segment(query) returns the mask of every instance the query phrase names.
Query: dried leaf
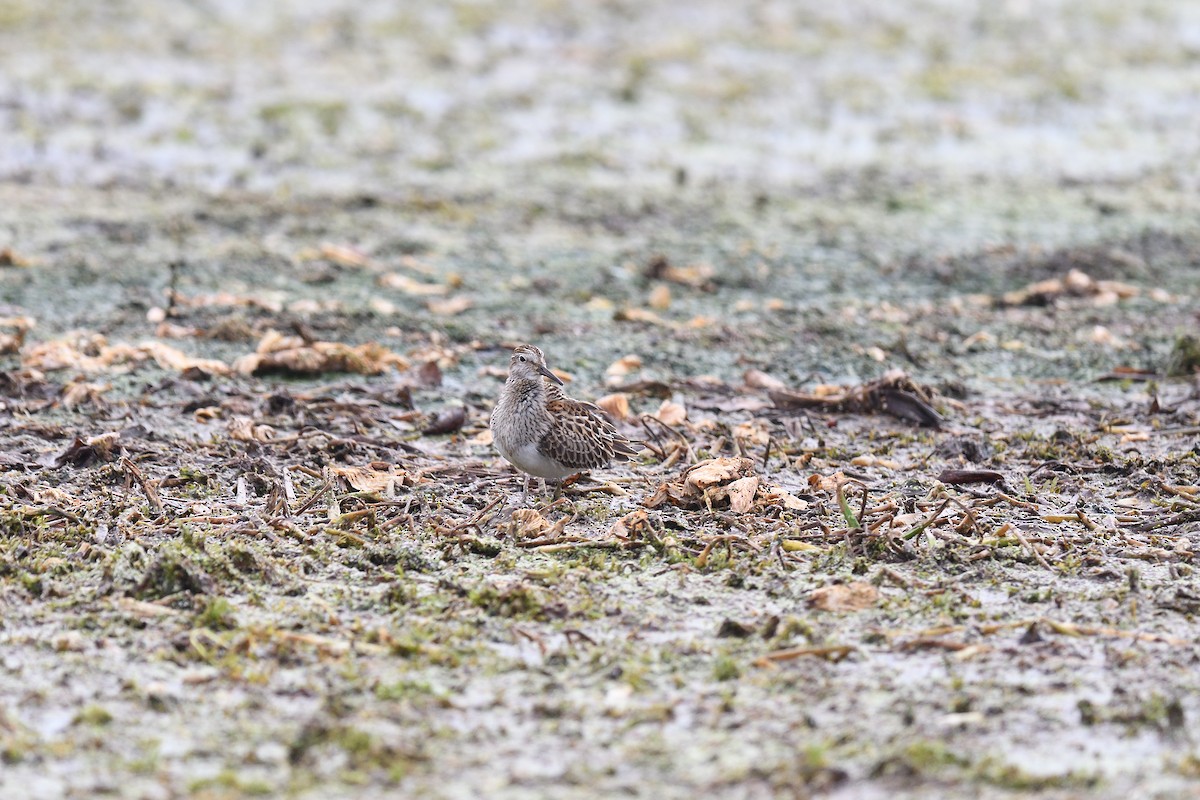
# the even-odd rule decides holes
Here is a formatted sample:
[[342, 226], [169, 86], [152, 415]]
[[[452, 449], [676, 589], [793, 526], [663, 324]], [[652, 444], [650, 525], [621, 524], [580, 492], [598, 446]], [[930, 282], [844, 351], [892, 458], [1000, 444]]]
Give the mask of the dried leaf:
[[120, 432], [111, 432], [83, 439], [76, 437], [67, 449], [54, 458], [52, 462], [55, 467], [61, 467], [67, 464], [76, 467], [86, 467], [98, 461], [109, 461], [115, 458], [117, 445], [120, 438]]
[[367, 466], [350, 466], [342, 467], [336, 466], [332, 468], [334, 474], [343, 479], [351, 489], [364, 492], [372, 492], [382, 495], [386, 495], [390, 489], [398, 487], [411, 486], [415, 484], [415, 479], [398, 466], [394, 466], [387, 470], [380, 470]]
[[266, 442], [272, 440], [275, 436], [275, 429], [268, 425], [255, 423], [253, 419], [243, 416], [237, 416], [230, 420], [227, 426], [227, 431], [231, 439], [251, 442]]
[[761, 420], [756, 419], [741, 423], [733, 427], [732, 433], [736, 439], [746, 444], [761, 446], [766, 445], [770, 439], [770, 434], [767, 425]]
[[193, 412], [193, 416], [196, 421], [200, 423], [205, 423], [223, 417], [223, 410], [218, 406], [206, 406], [197, 409]]
[[318, 252], [320, 257], [342, 266], [355, 267], [364, 267], [370, 265], [370, 258], [360, 250], [351, 246], [323, 243], [320, 247]]
[[[1047, 305], [1065, 297], [1089, 298], [1095, 306], [1110, 306], [1123, 299], [1139, 296], [1142, 292], [1141, 288], [1125, 283], [1108, 280], [1097, 281], [1079, 269], [1071, 269], [1061, 277], [1035, 282], [1019, 290], [1006, 293], [1000, 297], [1000, 305], [1012, 306]], [[1163, 300], [1163, 293], [1151, 291], [1151, 299]], [[1165, 299], [1170, 300], [1169, 294]]]
[[939, 429], [944, 421], [941, 415], [931, 406], [921, 398], [910, 392], [894, 389], [884, 389], [879, 396], [881, 409], [894, 416], [915, 423], [923, 427]]
[[454, 406], [443, 410], [422, 432], [427, 435], [442, 435], [456, 432], [461, 429], [466, 419], [466, 409], [462, 406]]
[[343, 313], [343, 304], [337, 300], [319, 300], [306, 298], [292, 301], [286, 307], [289, 313], [295, 316], [310, 316], [320, 313]]
[[678, 267], [671, 264], [666, 256], [660, 254], [653, 257], [645, 268], [644, 273], [647, 277], [653, 280], [663, 280], [695, 288], [710, 290], [714, 288], [711, 281], [715, 273], [714, 269], [711, 265], [702, 263], [683, 267]]
[[760, 480], [758, 476], [749, 476], [733, 482], [726, 487], [726, 491], [730, 504], [731, 512], [739, 514], [746, 513], [753, 507], [755, 495], [758, 489]]
[[797, 511], [801, 511], [806, 510], [810, 507], [810, 503], [783, 490], [779, 489], [773, 489], [768, 491], [760, 492], [758, 496], [761, 503], [765, 506], [778, 505], [788, 510]]
[[754, 474], [753, 462], [746, 458], [734, 457], [721, 457], [702, 461], [691, 467], [684, 474], [685, 484], [702, 492], [715, 485], [729, 483]]
[[421, 282], [401, 273], [389, 273], [379, 277], [378, 284], [384, 288], [399, 290], [410, 296], [437, 296], [449, 294], [450, 287], [443, 284], [427, 283]]
[[442, 316], [455, 316], [469, 309], [473, 306], [473, 300], [464, 295], [459, 295], [454, 297], [442, 300], [432, 299], [426, 302], [426, 307], [433, 313]]
[[810, 489], [815, 492], [826, 492], [831, 493], [836, 492], [837, 488], [848, 480], [842, 471], [838, 471], [827, 477], [817, 474], [811, 475], [808, 480]]
[[212, 375], [224, 375], [230, 372], [229, 366], [220, 360], [194, 358], [175, 348], [161, 342], [149, 341], [136, 346], [122, 343], [111, 344], [100, 334], [77, 334], [71, 337], [43, 342], [30, 348], [22, 361], [27, 366], [46, 371], [70, 369], [86, 373], [92, 373], [111, 370], [116, 367], [137, 365], [151, 359], [162, 368], [180, 371], [197, 370]]
[[0, 250], [0, 267], [12, 267], [25, 268], [33, 265], [33, 261], [16, 253], [11, 247], [6, 247]]
[[18, 353], [24, 343], [26, 331], [21, 328], [13, 333], [6, 333], [0, 332], [0, 355], [9, 355]]
[[768, 395], [776, 406], [782, 408], [819, 408], [835, 411], [883, 411], [897, 417], [925, 426], [938, 428], [944, 420], [932, 405], [936, 393], [927, 387], [918, 384], [901, 370], [891, 370], [878, 379], [853, 387], [821, 385], [816, 387], [809, 394], [791, 390], [768, 390]]
[[0, 355], [17, 354], [25, 342], [27, 333], [35, 324], [33, 317], [23, 316], [0, 318], [0, 328], [9, 328], [12, 332], [0, 331]]
[[721, 623], [716, 633], [716, 638], [747, 638], [753, 635], [755, 631], [755, 627], [732, 619], [727, 617]]
[[610, 529], [610, 535], [623, 540], [641, 540], [654, 537], [654, 532], [649, 516], [645, 510], [638, 509], [618, 519]]
[[669, 326], [669, 323], [657, 314], [650, 310], [634, 307], [627, 307], [617, 311], [614, 315], [614, 320], [619, 322], [621, 321], [640, 322], [660, 326]]
[[657, 311], [663, 311], [668, 309], [671, 303], [671, 295], [669, 287], [665, 284], [659, 283], [650, 292], [647, 303], [649, 307]]
[[879, 598], [879, 591], [875, 586], [866, 582], [856, 581], [848, 584], [835, 584], [815, 589], [809, 594], [808, 602], [811, 607], [824, 611], [859, 611], [875, 605]]
[[568, 518], [563, 518], [552, 524], [537, 511], [533, 509], [522, 508], [514, 511], [509, 522], [500, 528], [510, 537], [514, 539], [536, 539], [560, 535]]
[[[702, 461], [685, 470], [683, 474], [674, 480], [660, 485], [654, 494], [642, 504], [648, 508], [655, 508], [666, 503], [683, 508], [702, 508], [713, 505], [724, 499], [734, 500], [731, 494], [736, 496], [740, 507], [748, 509], [758, 488], [758, 479], [754, 470], [753, 462], [746, 458], [715, 458]], [[743, 481], [751, 477], [754, 481]]]
[[443, 379], [442, 371], [437, 361], [431, 360], [423, 363], [419, 366], [408, 370], [399, 377], [399, 384], [408, 387], [426, 389], [441, 387]]
[[595, 403], [606, 412], [609, 416], [615, 420], [622, 421], [627, 419], [630, 415], [630, 410], [629, 395], [622, 393], [616, 393], [607, 395], [598, 399]]
[[382, 317], [387, 317], [397, 313], [397, 308], [396, 304], [384, 298], [378, 297], [373, 297], [368, 300], [368, 306], [372, 312]]
[[687, 410], [682, 404], [669, 400], [665, 400], [660, 406], [653, 416], [665, 425], [674, 426], [681, 424], [687, 419]]
[[157, 365], [165, 369], [171, 369], [179, 371], [198, 370], [209, 375], [226, 375], [230, 373], [230, 367], [224, 361], [191, 357], [178, 349], [159, 342], [146, 342], [141, 345], [147, 355], [154, 359]]
[[899, 464], [895, 460], [882, 458], [871, 454], [865, 454], [853, 458], [850, 463], [854, 466], [859, 467], [876, 467], [895, 470], [899, 468]]
[[64, 387], [61, 402], [63, 409], [71, 410], [84, 405], [101, 406], [103, 403], [101, 395], [110, 389], [111, 385], [75, 381]]
[[643, 361], [641, 357], [635, 354], [630, 354], [622, 357], [615, 361], [606, 369], [605, 374], [607, 378], [619, 378], [624, 377], [631, 373], [641, 369], [643, 365]]
[[767, 390], [782, 390], [786, 389], [786, 385], [780, 380], [758, 369], [750, 369], [745, 372], [743, 376], [743, 380], [747, 387], [752, 389]]
[[180, 325], [163, 321], [156, 326], [154, 335], [161, 339], [181, 339], [194, 338], [200, 335], [200, 330], [194, 327]]
[[947, 469], [940, 473], [937, 478], [940, 482], [950, 485], [956, 485], [976, 483], [992, 483], [1003, 484], [1005, 480], [1002, 473], [990, 470], [973, 470]]

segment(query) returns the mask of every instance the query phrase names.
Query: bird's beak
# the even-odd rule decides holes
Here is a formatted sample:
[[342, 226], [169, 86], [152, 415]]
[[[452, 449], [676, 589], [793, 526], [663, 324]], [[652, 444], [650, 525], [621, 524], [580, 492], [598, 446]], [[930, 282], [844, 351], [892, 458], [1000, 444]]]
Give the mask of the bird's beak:
[[564, 385], [564, 381], [545, 366], [539, 366], [537, 369], [540, 374], [548, 378], [552, 381], [560, 386]]

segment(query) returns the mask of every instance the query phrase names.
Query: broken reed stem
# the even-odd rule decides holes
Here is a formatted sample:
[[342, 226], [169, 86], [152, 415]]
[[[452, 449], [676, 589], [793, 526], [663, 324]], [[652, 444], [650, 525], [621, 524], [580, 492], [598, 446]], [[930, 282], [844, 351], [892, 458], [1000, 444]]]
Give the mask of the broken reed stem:
[[911, 530], [905, 533], [902, 538], [907, 541], [910, 540], [918, 535], [939, 518], [950, 502], [950, 498], [946, 498], [933, 513]]
[[329, 492], [332, 487], [332, 482], [326, 481], [323, 485], [312, 494], [295, 512], [296, 517], [302, 515], [312, 508], [325, 494]]
[[145, 495], [156, 517], [162, 517], [165, 513], [165, 509], [155, 486], [150, 482], [136, 465], [127, 457], [121, 457], [121, 465], [124, 471], [137, 482]]
[[1021, 543], [1023, 547], [1029, 551], [1039, 563], [1040, 565], [1049, 570], [1054, 570], [1050, 564], [1025, 536], [1018, 526], [1012, 526], [1011, 531], [1016, 539]]
[[839, 661], [855, 651], [856, 647], [848, 645], [831, 645], [829, 646], [804, 646], [775, 651], [765, 654], [754, 661], [755, 666], [763, 667], [784, 661], [788, 661], [807, 656], [814, 656], [824, 658], [831, 661]]
[[678, 438], [684, 447], [690, 463], [694, 463], [697, 461], [695, 453], [687, 436], [673, 427], [668, 425], [652, 415], [643, 414], [640, 418], [644, 426], [649, 430], [649, 421], [653, 421], [665, 431]]

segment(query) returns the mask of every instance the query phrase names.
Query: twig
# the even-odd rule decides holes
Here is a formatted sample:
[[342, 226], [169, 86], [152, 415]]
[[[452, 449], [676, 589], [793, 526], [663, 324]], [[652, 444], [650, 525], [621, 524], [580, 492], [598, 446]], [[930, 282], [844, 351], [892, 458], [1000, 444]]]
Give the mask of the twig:
[[365, 546], [368, 540], [352, 532], [328, 526], [319, 526], [317, 530], [322, 533], [329, 534], [339, 538], [353, 543], [358, 546]]
[[592, 547], [607, 549], [619, 549], [630, 547], [641, 546], [643, 542], [635, 542], [625, 543], [613, 540], [600, 540], [596, 541], [586, 540], [560, 539], [548, 542], [538, 543], [517, 542], [518, 547], [534, 549], [538, 552], [550, 553], [567, 551]]
[[661, 446], [661, 441], [657, 433], [651, 428], [646, 420], [646, 416], [642, 415], [639, 420], [648, 433], [654, 440], [655, 444], [651, 445], [648, 441], [643, 442], [648, 448], [653, 449], [661, 462], [665, 457], [665, 452]]
[[683, 433], [668, 425], [652, 415], [644, 414], [640, 416], [644, 425], [648, 425], [648, 421], [652, 420], [662, 427], [663, 430], [670, 433], [679, 439], [686, 449], [685, 451], [692, 463], [696, 461], [695, 454], [688, 439]]
[[597, 642], [591, 637], [582, 631], [577, 629], [564, 629], [562, 632], [568, 643], [573, 646], [576, 639], [584, 641], [593, 646], [597, 646]]
[[1189, 509], [1178, 513], [1166, 519], [1153, 520], [1138, 525], [1128, 526], [1131, 531], [1146, 532], [1162, 528], [1173, 527], [1183, 524], [1200, 520], [1200, 509]]
[[1003, 492], [998, 492], [996, 496], [1017, 507], [1035, 511], [1039, 511], [1038, 505], [1017, 499]]
[[122, 457], [121, 462], [122, 467], [140, 486], [154, 512], [154, 517], [162, 517], [165, 513], [165, 509], [156, 489], [135, 464], [127, 457]]
[[306, 512], [332, 488], [332, 482], [326, 481], [323, 486], [316, 490], [295, 512], [296, 517], [302, 515]]
[[814, 656], [823, 658], [833, 661], [839, 661], [857, 649], [853, 646], [847, 645], [832, 645], [828, 646], [804, 646], [775, 651], [765, 654], [754, 661], [754, 665], [761, 667], [769, 666], [777, 662], [788, 661], [807, 656]]
[[1012, 526], [1011, 531], [1016, 539], [1027, 549], [1044, 568], [1052, 571], [1053, 567], [1049, 563], [1033, 545], [1032, 545], [1018, 526]]

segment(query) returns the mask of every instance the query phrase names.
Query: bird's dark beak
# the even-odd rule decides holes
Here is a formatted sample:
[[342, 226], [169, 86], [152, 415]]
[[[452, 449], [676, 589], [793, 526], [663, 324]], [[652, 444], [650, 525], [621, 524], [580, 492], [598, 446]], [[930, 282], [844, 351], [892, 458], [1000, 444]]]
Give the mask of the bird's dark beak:
[[561, 379], [545, 366], [538, 366], [537, 371], [541, 374], [560, 386], [564, 386], [564, 382]]

